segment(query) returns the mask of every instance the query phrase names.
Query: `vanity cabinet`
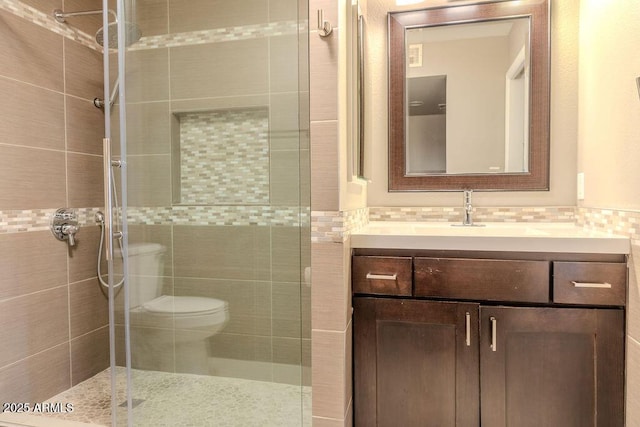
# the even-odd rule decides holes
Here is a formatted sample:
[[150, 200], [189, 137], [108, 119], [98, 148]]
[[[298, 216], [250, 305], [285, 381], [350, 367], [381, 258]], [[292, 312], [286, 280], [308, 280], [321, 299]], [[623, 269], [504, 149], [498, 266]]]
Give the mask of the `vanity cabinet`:
[[[354, 287], [354, 417], [356, 426], [525, 426], [624, 426], [624, 354], [626, 283], [626, 265], [624, 256], [597, 256], [530, 254], [502, 254], [510, 259], [491, 258], [478, 254], [409, 253], [399, 250], [401, 256], [361, 254], [356, 250], [352, 268], [354, 284], [372, 269], [377, 279], [392, 282], [409, 267], [412, 279], [411, 295], [397, 294], [394, 285], [386, 283], [387, 294], [361, 292], [366, 286]], [[375, 267], [376, 261], [388, 258], [405, 258], [404, 264], [386, 263], [387, 269]], [[363, 262], [368, 263], [368, 268], [360, 269]]]

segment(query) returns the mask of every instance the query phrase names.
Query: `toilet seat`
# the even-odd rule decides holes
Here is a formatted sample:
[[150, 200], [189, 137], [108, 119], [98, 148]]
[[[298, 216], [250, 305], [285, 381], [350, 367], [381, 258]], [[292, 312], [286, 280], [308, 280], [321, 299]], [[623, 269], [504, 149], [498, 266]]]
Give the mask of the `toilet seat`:
[[142, 308], [148, 312], [159, 314], [163, 314], [179, 316], [198, 316], [214, 314], [225, 310], [227, 303], [224, 301], [212, 298], [187, 296], [172, 296], [164, 295], [142, 304]]

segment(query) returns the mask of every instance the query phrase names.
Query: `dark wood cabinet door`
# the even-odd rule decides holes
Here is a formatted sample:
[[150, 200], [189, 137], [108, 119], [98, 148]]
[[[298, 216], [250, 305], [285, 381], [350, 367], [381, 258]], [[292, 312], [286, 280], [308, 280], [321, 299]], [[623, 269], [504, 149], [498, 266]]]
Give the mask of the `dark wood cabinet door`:
[[544, 427], [624, 426], [624, 314], [623, 310], [551, 308], [496, 307], [482, 306], [480, 310], [481, 422], [482, 427]]
[[361, 427], [386, 426], [421, 427], [462, 427], [479, 425], [478, 304], [470, 304], [382, 298], [354, 298], [354, 411], [355, 425]]

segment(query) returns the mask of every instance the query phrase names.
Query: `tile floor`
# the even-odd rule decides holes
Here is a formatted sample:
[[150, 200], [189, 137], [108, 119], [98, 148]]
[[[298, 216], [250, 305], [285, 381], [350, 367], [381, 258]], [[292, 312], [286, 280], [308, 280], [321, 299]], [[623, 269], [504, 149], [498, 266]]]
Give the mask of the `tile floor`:
[[[220, 427], [229, 426], [292, 427], [311, 426], [311, 389], [307, 387], [234, 378], [187, 374], [177, 374], [154, 371], [132, 370], [133, 422], [133, 426], [189, 426], [202, 427], [211, 426]], [[111, 415], [110, 404], [110, 370], [108, 369], [47, 401], [55, 403], [74, 403], [74, 412], [64, 414], [49, 414], [46, 416], [62, 421], [72, 421], [105, 426], [110, 425]], [[125, 402], [126, 372], [124, 368], [117, 368], [118, 402]], [[118, 425], [126, 425], [126, 407], [118, 407]], [[41, 417], [33, 417], [35, 426], [44, 421]], [[29, 425], [22, 421], [21, 425]]]

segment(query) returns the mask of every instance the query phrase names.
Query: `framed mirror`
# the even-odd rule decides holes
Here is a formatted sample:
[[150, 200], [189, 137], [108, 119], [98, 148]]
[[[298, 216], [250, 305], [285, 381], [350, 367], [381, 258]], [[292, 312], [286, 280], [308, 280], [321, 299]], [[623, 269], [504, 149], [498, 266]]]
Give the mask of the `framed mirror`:
[[547, 0], [521, 0], [517, 1], [496, 1], [389, 13], [389, 191], [488, 190], [549, 190], [549, 5]]

